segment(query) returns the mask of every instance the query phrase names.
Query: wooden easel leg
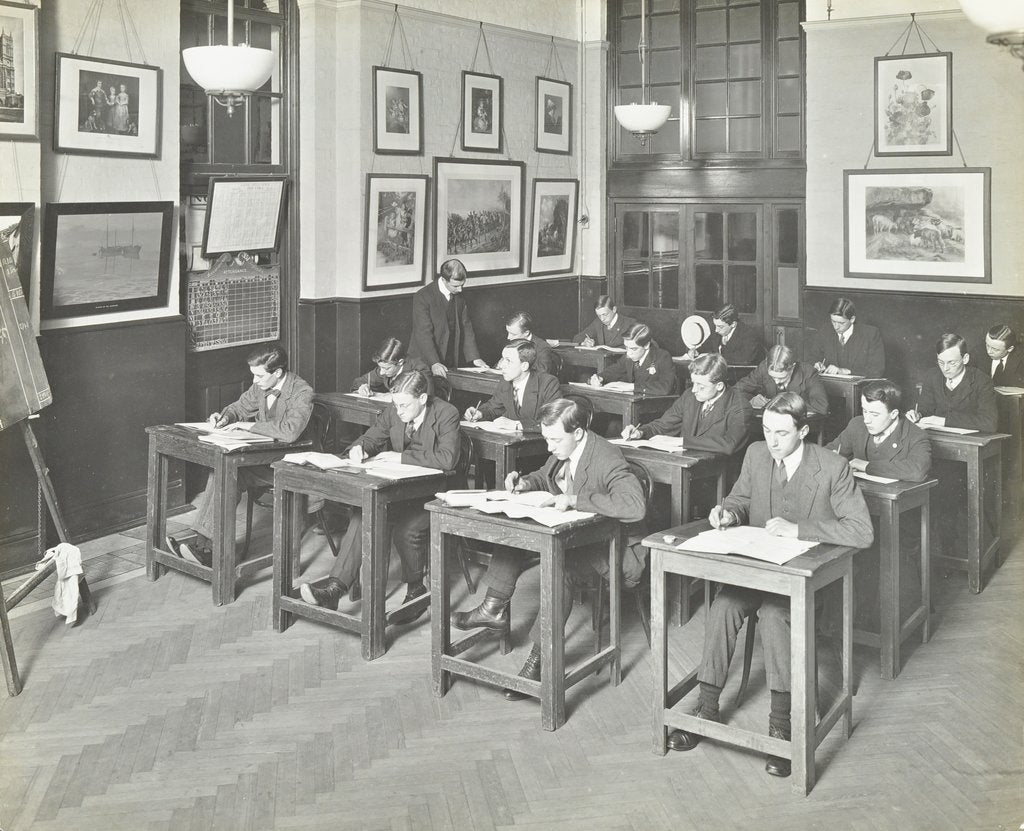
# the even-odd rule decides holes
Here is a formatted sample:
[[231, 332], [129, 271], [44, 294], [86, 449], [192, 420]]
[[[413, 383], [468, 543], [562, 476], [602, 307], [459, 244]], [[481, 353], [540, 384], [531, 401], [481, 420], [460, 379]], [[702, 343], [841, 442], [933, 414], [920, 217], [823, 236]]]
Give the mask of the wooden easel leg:
[[6, 683], [10, 696], [16, 696], [21, 692], [22, 686], [16, 662], [13, 645], [13, 640], [6, 608], [6, 604], [3, 594], [2, 587], [0, 587], [0, 637], [2, 637], [2, 648], [0, 648], [0, 657], [2, 661]]

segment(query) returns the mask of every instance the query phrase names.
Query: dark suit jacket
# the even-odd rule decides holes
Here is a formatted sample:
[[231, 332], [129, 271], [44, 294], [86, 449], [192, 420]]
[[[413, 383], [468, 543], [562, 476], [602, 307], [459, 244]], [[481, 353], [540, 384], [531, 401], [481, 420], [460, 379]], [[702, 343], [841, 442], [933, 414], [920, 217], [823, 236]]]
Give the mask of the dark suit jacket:
[[945, 378], [937, 367], [928, 370], [925, 377], [917, 409], [921, 416], [935, 415], [946, 419], [946, 426], [978, 430], [984, 432], [996, 432], [998, 419], [996, 395], [989, 373], [967, 364], [964, 376], [959, 385], [947, 396], [945, 388]]
[[[921, 482], [928, 478], [931, 464], [931, 445], [925, 431], [901, 416], [895, 429], [880, 446], [871, 446], [874, 454], [884, 454], [885, 460], [877, 459], [869, 461], [866, 470], [867, 474], [900, 479], [909, 482]], [[873, 441], [864, 423], [863, 416], [855, 416], [839, 436], [826, 447], [830, 450], [836, 451], [846, 459], [868, 459], [868, 448]]]
[[267, 411], [265, 393], [255, 384], [245, 391], [238, 400], [223, 409], [220, 414], [227, 419], [228, 423], [240, 421], [255, 421], [252, 432], [286, 442], [298, 441], [305, 429], [312, 414], [313, 390], [306, 382], [291, 371], [286, 371], [280, 392], [271, 410]]
[[553, 376], [557, 376], [556, 367], [557, 358], [555, 352], [545, 339], [532, 335], [532, 342], [536, 350], [536, 359], [533, 368], [536, 372], [543, 373]]
[[[797, 490], [790, 513], [781, 517], [799, 525], [798, 537], [803, 540], [866, 548], [873, 542], [873, 528], [866, 504], [845, 459], [830, 451], [813, 444], [804, 443], [802, 461], [787, 488]], [[770, 508], [770, 492], [775, 463], [765, 442], [756, 442], [747, 450], [739, 477], [722, 506], [733, 512], [741, 524], [764, 527], [772, 515]]]
[[[1017, 346], [1007, 355], [1006, 364], [1000, 371], [997, 377], [993, 379], [993, 384], [997, 386], [1009, 386], [1024, 387], [1024, 348]], [[991, 378], [991, 361], [986, 355], [988, 372]]]
[[[809, 410], [824, 415], [828, 415], [829, 407], [827, 393], [816, 371], [812, 366], [797, 362], [785, 391], [798, 393], [806, 402]], [[735, 384], [735, 389], [749, 399], [760, 393], [770, 400], [781, 391], [768, 372], [767, 360], [764, 360], [750, 373]]]
[[612, 329], [607, 329], [597, 317], [582, 331], [573, 338], [574, 342], [581, 343], [587, 336], [591, 337], [596, 345], [603, 345], [622, 348], [624, 344], [622, 335], [631, 328], [637, 321], [619, 313]]
[[650, 395], [669, 395], [678, 392], [678, 382], [671, 356], [655, 342], [651, 341], [649, 351], [639, 366], [626, 355], [606, 368], [598, 377], [605, 383], [616, 381], [623, 381], [635, 384], [635, 392]]
[[557, 379], [547, 374], [531, 372], [528, 377], [523, 395], [523, 407], [517, 407], [512, 383], [502, 380], [498, 385], [492, 398], [480, 407], [483, 419], [490, 420], [503, 416], [522, 423], [524, 431], [539, 431], [538, 412], [543, 405], [561, 397], [560, 385]]
[[400, 420], [394, 407], [389, 407], [380, 414], [373, 425], [349, 447], [361, 446], [368, 455], [390, 450], [401, 452], [402, 463], [438, 468], [450, 473], [456, 469], [460, 453], [459, 413], [454, 406], [437, 398], [429, 397], [423, 422], [412, 438], [409, 444], [405, 444], [405, 424]]
[[822, 361], [826, 364], [848, 369], [852, 374], [875, 378], [884, 377], [885, 361], [884, 345], [878, 328], [857, 321], [854, 325], [853, 333], [845, 347], [841, 347], [837, 335], [831, 328], [820, 330], [815, 341], [812, 345], [812, 354], [808, 356], [811, 364]]
[[465, 300], [461, 294], [453, 296], [453, 302], [459, 304], [455, 332], [450, 332], [447, 317], [447, 301], [441, 292], [437, 280], [430, 284], [417, 291], [413, 298], [413, 330], [408, 356], [420, 358], [428, 364], [443, 363], [451, 337], [455, 339], [456, 364], [461, 350], [466, 360], [470, 363], [480, 357]]
[[[577, 496], [576, 509], [599, 514], [626, 522], [636, 522], [644, 518], [646, 508], [643, 493], [639, 482], [628, 466], [619, 449], [588, 429], [586, 441], [573, 481], [573, 490]], [[552, 454], [540, 470], [525, 475], [523, 479], [532, 490], [545, 490], [554, 494], [563, 493], [555, 481], [564, 463]]]
[[721, 336], [716, 332], [712, 332], [702, 351], [707, 352], [719, 352], [729, 365], [756, 365], [765, 358], [766, 352], [763, 337], [759, 331], [741, 321], [739, 321], [728, 343], [722, 345]]
[[683, 436], [685, 448], [731, 455], [745, 446], [754, 422], [754, 414], [749, 402], [733, 388], [727, 388], [715, 402], [710, 412], [698, 423], [698, 417], [703, 405], [695, 397], [691, 389], [686, 390], [660, 418], [640, 427], [643, 438], [655, 435]]
[[[397, 375], [393, 378], [386, 378], [381, 375], [378, 368], [374, 366], [369, 372], [354, 379], [351, 386], [350, 390], [354, 392], [364, 383], [368, 385], [373, 392], [380, 393], [389, 393]], [[430, 367], [421, 359], [413, 357], [405, 357], [402, 372], [419, 371], [425, 376], [428, 382], [428, 393], [433, 395], [433, 376]]]

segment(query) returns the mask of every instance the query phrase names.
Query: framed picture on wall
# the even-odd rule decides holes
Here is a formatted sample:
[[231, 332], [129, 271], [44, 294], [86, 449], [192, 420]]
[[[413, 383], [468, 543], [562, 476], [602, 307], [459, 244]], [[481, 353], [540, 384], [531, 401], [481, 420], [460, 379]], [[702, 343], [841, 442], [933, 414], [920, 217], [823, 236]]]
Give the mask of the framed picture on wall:
[[472, 277], [522, 272], [523, 216], [523, 194], [525, 183], [525, 163], [511, 161], [501, 162], [448, 158], [434, 158], [434, 274], [438, 273], [439, 265], [452, 256], [460, 259]]
[[58, 152], [159, 159], [161, 150], [162, 94], [162, 71], [159, 67], [86, 57], [74, 54], [56, 53], [54, 149]]
[[529, 275], [534, 276], [561, 274], [571, 272], [574, 266], [579, 181], [575, 179], [538, 179], [533, 182]]
[[288, 177], [283, 176], [237, 177], [210, 177], [202, 241], [202, 258], [212, 258], [225, 253], [269, 253], [278, 251], [287, 193]]
[[503, 149], [503, 80], [500, 76], [462, 71], [462, 131], [461, 150], [466, 151], [494, 152], [499, 154]]
[[845, 236], [845, 277], [983, 283], [991, 283], [990, 248], [990, 168], [844, 170]]
[[536, 80], [535, 111], [535, 148], [538, 152], [567, 155], [571, 153], [572, 143], [572, 86], [568, 83], [538, 76]]
[[429, 179], [426, 175], [402, 175], [368, 174], [366, 183], [365, 236], [363, 267], [363, 290], [370, 291], [421, 285], [424, 281], [426, 268], [427, 206]]
[[924, 54], [875, 57], [875, 156], [922, 156], [952, 155], [952, 52], [936, 52]]
[[0, 76], [0, 140], [34, 140], [38, 138], [39, 74], [38, 58], [39, 52], [38, 7], [0, 1]]
[[415, 155], [423, 153], [423, 83], [422, 74], [418, 72], [375, 66], [373, 72], [374, 152], [380, 154], [404, 154]]
[[40, 298], [41, 319], [58, 319], [163, 307], [167, 306], [172, 251], [174, 203], [170, 201], [147, 202], [75, 203], [51, 203], [46, 206], [42, 246]]
[[17, 270], [20, 284], [27, 302], [31, 295], [30, 288], [34, 242], [34, 230], [35, 208], [34, 203], [0, 203], [0, 242], [7, 244], [11, 251]]

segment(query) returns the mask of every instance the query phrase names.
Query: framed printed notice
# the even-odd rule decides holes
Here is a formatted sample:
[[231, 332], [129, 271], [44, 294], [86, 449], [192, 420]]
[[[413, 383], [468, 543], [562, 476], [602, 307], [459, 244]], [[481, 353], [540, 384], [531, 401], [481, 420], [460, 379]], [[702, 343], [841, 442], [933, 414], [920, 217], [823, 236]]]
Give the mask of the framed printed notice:
[[274, 251], [278, 248], [287, 187], [287, 176], [270, 176], [254, 178], [211, 178], [209, 186], [206, 217], [203, 236], [202, 256], [209, 258], [225, 253], [248, 252], [253, 253]]

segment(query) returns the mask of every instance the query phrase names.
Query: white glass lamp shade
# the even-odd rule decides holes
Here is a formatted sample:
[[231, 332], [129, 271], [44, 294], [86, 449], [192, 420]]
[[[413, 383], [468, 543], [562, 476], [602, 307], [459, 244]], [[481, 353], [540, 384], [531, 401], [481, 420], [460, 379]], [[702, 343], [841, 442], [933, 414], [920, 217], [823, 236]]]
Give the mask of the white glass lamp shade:
[[959, 0], [960, 5], [966, 17], [978, 27], [991, 34], [1024, 30], [1024, 0]]
[[195, 82], [208, 92], [222, 92], [243, 93], [255, 91], [265, 84], [273, 72], [275, 57], [271, 50], [243, 46], [214, 45], [186, 48], [182, 53], [183, 60], [189, 73]]
[[635, 104], [615, 105], [614, 112], [616, 119], [623, 128], [632, 133], [652, 133], [657, 131], [665, 124], [671, 113], [671, 105], [648, 104]]

